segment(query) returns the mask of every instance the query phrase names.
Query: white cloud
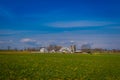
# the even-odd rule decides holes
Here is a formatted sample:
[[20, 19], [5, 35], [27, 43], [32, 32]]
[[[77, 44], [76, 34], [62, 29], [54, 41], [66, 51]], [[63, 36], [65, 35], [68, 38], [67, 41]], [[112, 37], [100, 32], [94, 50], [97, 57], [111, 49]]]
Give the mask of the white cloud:
[[103, 26], [112, 24], [116, 24], [111, 22], [97, 21], [69, 21], [67, 22], [56, 22], [45, 24], [45, 25], [53, 27], [63, 27], [67, 28], [72, 27], [88, 27], [99, 26]]
[[6, 44], [13, 43], [13, 40], [4, 41], [2, 40], [1, 39], [0, 44]]
[[35, 42], [37, 41], [29, 38], [24, 38], [19, 41], [26, 43], [27, 42]]

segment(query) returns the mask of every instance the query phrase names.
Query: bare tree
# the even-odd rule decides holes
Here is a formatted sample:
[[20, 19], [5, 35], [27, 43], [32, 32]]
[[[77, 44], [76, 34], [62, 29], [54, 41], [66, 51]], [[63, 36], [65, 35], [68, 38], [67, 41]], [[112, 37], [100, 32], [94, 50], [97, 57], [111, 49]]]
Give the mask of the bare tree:
[[91, 53], [91, 45], [89, 44], [83, 44], [81, 47], [82, 52]]
[[61, 46], [55, 45], [50, 45], [47, 47], [48, 51], [49, 51], [53, 50], [58, 51], [61, 49]]

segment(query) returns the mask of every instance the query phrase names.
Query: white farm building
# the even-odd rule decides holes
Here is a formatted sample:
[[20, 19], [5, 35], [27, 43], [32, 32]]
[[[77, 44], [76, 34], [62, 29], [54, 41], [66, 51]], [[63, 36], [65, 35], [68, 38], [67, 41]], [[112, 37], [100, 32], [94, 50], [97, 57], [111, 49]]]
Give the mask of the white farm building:
[[42, 53], [48, 53], [48, 50], [45, 48], [41, 48], [40, 51]]
[[59, 51], [63, 53], [71, 53], [71, 49], [66, 47], [64, 47], [59, 50]]

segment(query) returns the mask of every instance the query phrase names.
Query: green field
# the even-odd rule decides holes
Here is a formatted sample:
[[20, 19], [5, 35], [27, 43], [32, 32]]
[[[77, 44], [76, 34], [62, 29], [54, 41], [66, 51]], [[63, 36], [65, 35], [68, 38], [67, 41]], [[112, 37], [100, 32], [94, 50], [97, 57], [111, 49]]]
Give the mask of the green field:
[[87, 54], [6, 54], [2, 53], [4, 54], [0, 54], [0, 80], [120, 80], [120, 55], [118, 54], [95, 54], [91, 55]]

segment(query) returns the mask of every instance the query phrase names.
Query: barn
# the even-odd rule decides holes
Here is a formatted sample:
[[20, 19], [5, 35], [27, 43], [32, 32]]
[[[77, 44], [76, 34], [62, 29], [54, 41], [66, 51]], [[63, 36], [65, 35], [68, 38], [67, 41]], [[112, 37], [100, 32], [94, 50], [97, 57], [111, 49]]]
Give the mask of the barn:
[[63, 53], [71, 53], [71, 49], [66, 47], [62, 47], [59, 51]]
[[48, 53], [48, 50], [45, 48], [41, 48], [40, 51], [42, 53]]

